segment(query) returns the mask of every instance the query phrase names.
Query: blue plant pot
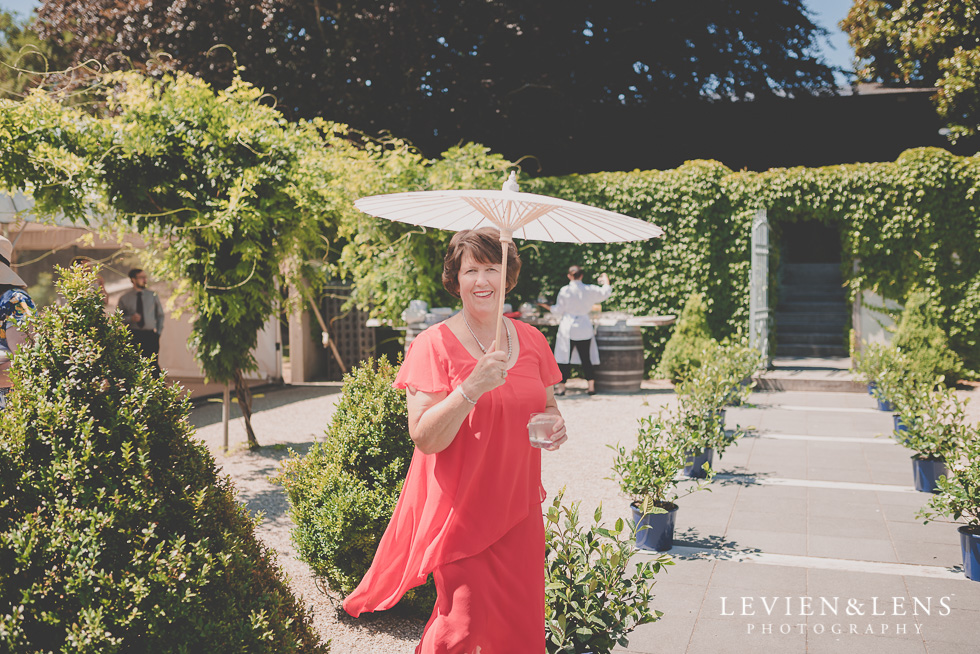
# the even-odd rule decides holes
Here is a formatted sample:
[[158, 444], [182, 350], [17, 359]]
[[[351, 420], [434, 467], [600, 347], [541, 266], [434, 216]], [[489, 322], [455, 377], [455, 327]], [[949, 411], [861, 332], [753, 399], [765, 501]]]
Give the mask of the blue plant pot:
[[912, 458], [915, 487], [917, 491], [935, 493], [937, 492], [937, 481], [939, 477], [948, 475], [948, 470], [943, 459], [920, 459]]
[[964, 571], [967, 578], [974, 581], [980, 581], [980, 533], [970, 533], [970, 526], [961, 526], [959, 529]]
[[678, 505], [670, 503], [662, 506], [667, 512], [661, 513], [641, 515], [640, 510], [635, 504], [631, 504], [631, 509], [636, 529], [636, 544], [639, 549], [657, 551], [666, 551], [672, 548], [676, 514]]
[[897, 440], [904, 445], [907, 445], [908, 441], [908, 427], [902, 420], [899, 414], [893, 414], [894, 426], [894, 435]]
[[893, 411], [893, 406], [891, 402], [887, 400], [883, 400], [879, 398], [877, 400], [878, 410], [889, 412]]
[[684, 474], [689, 477], [699, 479], [706, 478], [707, 472], [703, 469], [706, 462], [710, 468], [713, 462], [713, 448], [708, 447], [698, 450], [689, 450], [686, 452], [687, 458]]
[[876, 382], [872, 381], [867, 383], [867, 391], [869, 395], [873, 395], [876, 387]]

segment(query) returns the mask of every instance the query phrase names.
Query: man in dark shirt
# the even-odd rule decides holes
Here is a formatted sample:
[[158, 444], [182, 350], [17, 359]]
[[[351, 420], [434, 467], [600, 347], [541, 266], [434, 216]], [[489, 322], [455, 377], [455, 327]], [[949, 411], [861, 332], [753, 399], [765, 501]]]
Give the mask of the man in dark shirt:
[[134, 289], [125, 293], [118, 302], [118, 308], [131, 332], [134, 341], [144, 357], [153, 358], [154, 374], [159, 377], [161, 373], [158, 360], [160, 335], [164, 322], [164, 312], [158, 296], [154, 291], [147, 289], [147, 274], [141, 269], [132, 269], [128, 274]]

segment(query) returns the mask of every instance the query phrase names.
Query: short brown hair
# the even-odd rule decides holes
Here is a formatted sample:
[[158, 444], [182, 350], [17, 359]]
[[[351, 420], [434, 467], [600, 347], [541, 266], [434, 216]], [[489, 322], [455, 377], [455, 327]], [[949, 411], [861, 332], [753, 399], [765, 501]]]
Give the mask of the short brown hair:
[[568, 275], [572, 276], [576, 280], [582, 279], [584, 272], [580, 266], [576, 265], [572, 265], [568, 270]]
[[[498, 229], [491, 227], [484, 227], [473, 230], [463, 230], [456, 233], [451, 240], [445, 257], [442, 278], [443, 284], [447, 291], [455, 297], [460, 297], [458, 277], [463, 256], [467, 251], [479, 263], [487, 264], [500, 262], [502, 254]], [[521, 261], [514, 243], [510, 242], [508, 246], [507, 275], [505, 292], [510, 292], [517, 283], [521, 266]]]

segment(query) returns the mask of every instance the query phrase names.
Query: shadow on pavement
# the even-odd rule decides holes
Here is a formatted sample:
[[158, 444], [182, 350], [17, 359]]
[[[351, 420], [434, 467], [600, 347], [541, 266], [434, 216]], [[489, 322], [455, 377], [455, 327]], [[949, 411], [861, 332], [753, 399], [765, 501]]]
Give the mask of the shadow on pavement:
[[750, 474], [735, 472], [725, 472], [716, 474], [711, 484], [717, 484], [721, 486], [750, 486], [760, 484], [761, 480], [768, 477], [772, 477], [772, 473], [764, 473], [758, 472]]
[[[338, 394], [341, 390], [339, 386], [285, 386], [257, 392], [253, 397], [252, 408], [253, 415], [260, 412], [277, 408], [294, 403], [323, 397]], [[195, 429], [219, 423], [222, 419], [222, 404], [219, 397], [216, 401], [208, 401], [192, 409], [189, 415], [189, 421]], [[241, 418], [241, 414], [233, 392], [232, 392], [230, 415], [231, 420]]]
[[[255, 465], [248, 470], [237, 474], [236, 485], [239, 489], [243, 487], [254, 488], [253, 484], [241, 482], [266, 481], [277, 472], [281, 462], [289, 457], [290, 449], [301, 456], [306, 456], [313, 443], [305, 442], [282, 443], [263, 447], [257, 451], [245, 451], [237, 456], [249, 458]], [[275, 522], [286, 518], [288, 503], [285, 490], [278, 485], [271, 488], [265, 487], [249, 492], [239, 491], [238, 499], [253, 515], [260, 511], [264, 513], [266, 522]]]
[[[708, 535], [702, 536], [696, 527], [689, 527], [682, 532], [675, 533], [673, 542], [674, 546], [697, 548], [728, 550], [738, 550], [731, 553], [736, 554], [748, 551], [759, 551], [757, 550], [740, 550], [737, 542], [718, 535]], [[712, 553], [711, 558], [715, 559], [719, 558], [717, 553]], [[696, 556], [692, 557], [685, 554], [684, 558], [705, 558]]]

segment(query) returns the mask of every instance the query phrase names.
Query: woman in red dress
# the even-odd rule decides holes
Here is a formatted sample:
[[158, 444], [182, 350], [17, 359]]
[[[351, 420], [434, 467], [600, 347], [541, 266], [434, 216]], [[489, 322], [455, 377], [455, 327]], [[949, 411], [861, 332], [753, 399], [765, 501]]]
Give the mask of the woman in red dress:
[[[494, 228], [461, 231], [452, 238], [444, 263], [443, 285], [463, 302], [461, 312], [421, 333], [411, 344], [394, 386], [407, 389], [409, 430], [416, 447], [399, 501], [369, 570], [357, 588], [344, 600], [344, 608], [351, 616], [392, 607], [408, 589], [422, 584], [431, 572], [439, 595], [415, 654], [542, 654], [545, 650], [544, 532], [541, 505], [545, 497], [541, 482], [541, 450], [529, 444], [527, 424], [531, 413], [542, 412], [557, 414], [547, 450], [557, 450], [568, 438], [551, 387], [562, 377], [547, 341], [536, 328], [498, 315], [498, 293], [502, 292], [499, 234]], [[514, 244], [509, 244], [506, 291], [516, 284], [520, 263]], [[506, 341], [498, 351], [494, 339], [499, 320], [504, 320]]]

